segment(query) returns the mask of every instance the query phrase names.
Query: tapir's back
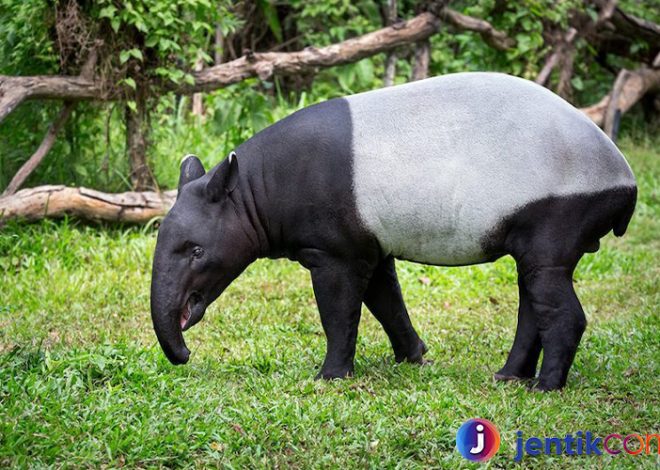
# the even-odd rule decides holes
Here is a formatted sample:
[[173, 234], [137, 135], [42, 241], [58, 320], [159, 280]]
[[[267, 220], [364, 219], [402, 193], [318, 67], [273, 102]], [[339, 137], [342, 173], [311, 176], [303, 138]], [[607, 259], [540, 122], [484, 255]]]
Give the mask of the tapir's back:
[[634, 178], [627, 162], [612, 142], [584, 115], [548, 90], [522, 79], [495, 73], [464, 73], [449, 75], [348, 97], [352, 128], [353, 186], [359, 215], [366, 227], [376, 235], [385, 253], [425, 263], [456, 265], [485, 261], [489, 255], [482, 250], [483, 240], [502, 220], [527, 204], [547, 197], [594, 193], [612, 188], [635, 186]]

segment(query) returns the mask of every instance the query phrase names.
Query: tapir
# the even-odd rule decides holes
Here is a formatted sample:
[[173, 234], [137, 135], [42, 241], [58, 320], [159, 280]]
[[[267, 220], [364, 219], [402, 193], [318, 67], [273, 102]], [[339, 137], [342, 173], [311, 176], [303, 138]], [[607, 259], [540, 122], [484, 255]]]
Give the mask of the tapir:
[[[377, 318], [389, 338], [397, 362], [423, 363], [427, 348], [411, 324], [395, 269], [395, 259], [440, 266], [459, 266], [490, 262], [509, 254], [517, 264], [519, 299], [517, 331], [505, 365], [495, 375], [496, 380], [526, 380], [540, 391], [563, 388], [587, 322], [573, 286], [572, 275], [582, 255], [599, 249], [599, 239], [611, 231], [617, 236], [623, 235], [633, 214], [637, 193], [635, 178], [625, 158], [610, 139], [582, 113], [548, 90], [524, 79], [496, 73], [457, 73], [326, 101], [298, 111], [254, 135], [208, 172], [194, 155], [182, 161], [176, 201], [160, 226], [154, 258], [151, 291], [151, 313], [156, 335], [168, 359], [175, 364], [187, 363], [190, 354], [181, 333], [201, 320], [207, 307], [257, 258], [289, 258], [308, 268], [327, 343], [327, 352], [317, 378], [334, 379], [352, 375], [362, 303]], [[543, 358], [537, 378], [537, 365], [542, 350]]]

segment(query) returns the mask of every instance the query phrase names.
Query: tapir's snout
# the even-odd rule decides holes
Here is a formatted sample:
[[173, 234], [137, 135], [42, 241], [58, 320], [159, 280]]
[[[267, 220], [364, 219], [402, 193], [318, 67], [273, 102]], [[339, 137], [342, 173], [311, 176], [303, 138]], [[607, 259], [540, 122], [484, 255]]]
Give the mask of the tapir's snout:
[[152, 310], [152, 318], [155, 331], [159, 342], [166, 356], [171, 363], [175, 365], [187, 364], [190, 356], [190, 352], [185, 343], [183, 336], [182, 329], [179, 323], [179, 312], [172, 312], [164, 318], [155, 318]]
[[[160, 345], [170, 362], [175, 365], [188, 363], [190, 352], [185, 343], [183, 336], [183, 319], [189, 311], [188, 306], [188, 301], [182, 306], [177, 294], [175, 283], [165, 279], [161, 276], [155, 274], [152, 279], [151, 298], [151, 315], [154, 329]], [[191, 319], [189, 314], [187, 319]]]
[[168, 351], [168, 348], [163, 347], [167, 358], [169, 359], [172, 364], [177, 365], [181, 365], [185, 364], [189, 361], [190, 353], [189, 349], [185, 345], [177, 350], [172, 350]]

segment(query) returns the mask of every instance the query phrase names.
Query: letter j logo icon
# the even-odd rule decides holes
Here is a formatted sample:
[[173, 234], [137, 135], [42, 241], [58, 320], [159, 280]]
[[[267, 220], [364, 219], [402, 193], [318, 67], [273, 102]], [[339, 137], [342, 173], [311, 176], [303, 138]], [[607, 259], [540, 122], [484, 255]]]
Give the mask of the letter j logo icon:
[[456, 440], [457, 448], [463, 457], [472, 461], [482, 462], [488, 460], [498, 451], [500, 444], [500, 435], [495, 425], [487, 420], [478, 418], [466, 421], [458, 430]]

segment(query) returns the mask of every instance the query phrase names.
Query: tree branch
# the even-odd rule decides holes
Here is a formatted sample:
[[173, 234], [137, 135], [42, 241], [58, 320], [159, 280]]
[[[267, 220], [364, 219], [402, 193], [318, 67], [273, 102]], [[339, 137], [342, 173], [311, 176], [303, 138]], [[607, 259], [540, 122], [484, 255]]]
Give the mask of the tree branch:
[[557, 43], [552, 52], [547, 58], [542, 69], [536, 78], [535, 82], [541, 85], [546, 86], [553, 70], [557, 65], [562, 64], [562, 69], [560, 73], [560, 78], [557, 91], [559, 95], [565, 98], [570, 94], [570, 81], [572, 74], [575, 51], [575, 42], [578, 37], [587, 37], [592, 35], [608, 21], [612, 16], [616, 9], [617, 0], [603, 0], [598, 2], [599, 12], [597, 19], [593, 20], [586, 15], [578, 17], [574, 25], [570, 27]]
[[72, 101], [66, 101], [58, 116], [50, 126], [43, 140], [38, 148], [35, 152], [19, 169], [10, 182], [2, 195], [5, 196], [14, 194], [41, 162], [55, 143], [57, 134], [61, 128], [68, 119], [75, 105]]
[[[322, 68], [356, 62], [362, 59], [403, 45], [425, 40], [438, 31], [440, 21], [439, 17], [430, 12], [424, 12], [409, 20], [399, 22], [371, 33], [321, 48], [309, 47], [297, 52], [249, 52], [240, 58], [193, 73], [194, 84], [164, 84], [164, 90], [184, 94], [215, 90], [252, 77], [267, 79], [274, 74], [297, 74]], [[13, 77], [0, 75], [0, 122], [19, 104], [26, 99], [101, 100], [111, 100], [119, 98], [104, 90], [101, 83], [87, 78], [66, 76], [45, 76]], [[496, 29], [488, 22], [445, 8], [440, 11], [439, 16], [456, 27], [478, 32], [490, 45], [501, 50], [513, 46], [515, 41]]]
[[611, 20], [617, 32], [624, 34], [635, 40], [641, 38], [657, 47], [660, 45], [660, 25], [648, 20], [642, 19], [624, 12], [623, 9], [616, 7], [611, 15]]
[[196, 82], [192, 85], [185, 84], [177, 88], [177, 92], [188, 93], [199, 91], [207, 91], [230, 85], [255, 76], [263, 80], [270, 78], [274, 74], [297, 74], [321, 68], [351, 63], [387, 50], [424, 39], [437, 32], [440, 23], [433, 14], [425, 12], [409, 20], [400, 22], [373, 32], [335, 44], [320, 48], [308, 47], [298, 52], [251, 52], [236, 60], [208, 68], [193, 75]]
[[111, 98], [103, 93], [100, 83], [88, 78], [65, 76], [43, 76], [13, 77], [0, 75], [0, 122], [19, 105], [24, 99], [58, 99], [74, 101], [79, 100], [106, 100]]
[[571, 26], [564, 36], [560, 45], [555, 48], [547, 58], [541, 71], [538, 75], [535, 81], [538, 84], [545, 86], [548, 81], [553, 70], [559, 62], [566, 46], [570, 46], [574, 41], [577, 36], [577, 30]]
[[445, 7], [440, 13], [440, 18], [459, 29], [473, 31], [479, 33], [486, 43], [492, 47], [499, 50], [508, 50], [516, 45], [515, 39], [509, 37], [503, 32], [496, 29], [487, 21], [462, 14], [454, 10]]
[[[46, 156], [56, 141], [56, 137], [59, 131], [68, 119], [76, 103], [66, 100], [59, 114], [48, 130], [42, 142], [36, 151], [20, 168], [8, 185], [2, 196], [15, 193]], [[94, 68], [96, 64], [98, 55], [97, 45], [91, 49], [89, 55], [81, 69], [80, 77], [86, 79], [92, 79]]]

